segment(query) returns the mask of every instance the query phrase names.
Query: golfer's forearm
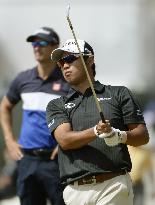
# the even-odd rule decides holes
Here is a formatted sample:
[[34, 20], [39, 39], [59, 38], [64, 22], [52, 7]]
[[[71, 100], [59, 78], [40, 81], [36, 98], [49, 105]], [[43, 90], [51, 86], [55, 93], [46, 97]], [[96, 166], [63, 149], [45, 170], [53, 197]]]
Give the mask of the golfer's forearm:
[[96, 138], [96, 135], [94, 133], [94, 128], [92, 128], [82, 131], [72, 131], [66, 132], [63, 134], [61, 136], [56, 134], [55, 136], [58, 142], [62, 149], [66, 150], [73, 149], [77, 149], [86, 145], [92, 141]]
[[128, 131], [127, 132], [127, 139], [126, 144], [133, 146], [140, 146], [148, 143], [149, 139], [149, 136], [147, 128], [143, 125], [139, 124], [141, 125], [136, 126], [138, 127], [132, 130]]

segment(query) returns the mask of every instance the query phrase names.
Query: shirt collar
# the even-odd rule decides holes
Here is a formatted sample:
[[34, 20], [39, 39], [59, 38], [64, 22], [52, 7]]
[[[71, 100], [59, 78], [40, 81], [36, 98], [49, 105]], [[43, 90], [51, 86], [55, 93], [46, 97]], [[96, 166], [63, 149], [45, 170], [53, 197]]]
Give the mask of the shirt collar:
[[[53, 71], [53, 73], [52, 71], [47, 80], [50, 79], [56, 80], [63, 79], [64, 79], [62, 75], [61, 70], [56, 67]], [[32, 74], [34, 79], [38, 78], [39, 77], [38, 74], [37, 65], [35, 68], [34, 66], [33, 73], [34, 74]]]
[[[98, 93], [102, 92], [105, 86], [98, 81], [96, 81], [93, 83], [94, 89], [96, 92], [97, 93]], [[79, 92], [72, 88], [71, 87], [66, 97], [69, 99], [76, 94], [76, 96]], [[90, 87], [89, 89], [91, 89]]]
[[102, 92], [105, 87], [105, 86], [98, 81], [95, 81], [93, 85], [94, 85], [94, 89], [100, 93], [101, 92]]

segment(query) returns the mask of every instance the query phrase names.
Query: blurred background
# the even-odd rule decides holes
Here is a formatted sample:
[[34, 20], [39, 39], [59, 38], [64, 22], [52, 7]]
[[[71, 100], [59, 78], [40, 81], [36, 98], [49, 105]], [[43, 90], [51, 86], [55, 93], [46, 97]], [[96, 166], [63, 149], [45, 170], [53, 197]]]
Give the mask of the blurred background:
[[[126, 86], [136, 94], [142, 107], [149, 129], [151, 140], [145, 149], [151, 153], [151, 165], [142, 177], [145, 189], [144, 196], [145, 205], [153, 204], [155, 200], [153, 190], [155, 187], [152, 178], [150, 180], [150, 172], [155, 173], [155, 164], [153, 158], [155, 162], [155, 84], [155, 74], [154, 70], [155, 66], [155, 0], [77, 0], [23, 0], [0, 0], [0, 90], [0, 100], [5, 94], [9, 85], [18, 72], [22, 71], [35, 65], [35, 61], [33, 56], [33, 52], [30, 44], [26, 42], [26, 37], [34, 32], [38, 28], [45, 26], [53, 27], [60, 36], [62, 43], [69, 38], [73, 38], [66, 19], [66, 8], [69, 2], [71, 7], [70, 16], [77, 38], [84, 39], [94, 48], [97, 74], [96, 79], [100, 80], [103, 84], [120, 85]], [[0, 171], [4, 171], [3, 169], [6, 162], [6, 155], [4, 151], [5, 147], [1, 130], [0, 131]], [[18, 136], [21, 121], [20, 104], [14, 110], [14, 117], [16, 120], [14, 127], [16, 135]], [[9, 202], [0, 200], [0, 204], [9, 204]], [[15, 205], [19, 202], [15, 200]], [[13, 201], [10, 202], [13, 205]]]

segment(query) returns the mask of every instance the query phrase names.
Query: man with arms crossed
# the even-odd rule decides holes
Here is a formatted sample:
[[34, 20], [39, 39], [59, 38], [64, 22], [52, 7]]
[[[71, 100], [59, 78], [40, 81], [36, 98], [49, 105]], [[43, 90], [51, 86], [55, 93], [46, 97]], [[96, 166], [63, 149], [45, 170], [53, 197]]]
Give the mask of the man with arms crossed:
[[[18, 161], [18, 194], [20, 198], [21, 205], [45, 205], [47, 197], [52, 205], [59, 205], [64, 204], [59, 185], [59, 170], [57, 160], [57, 144], [55, 139], [51, 136], [46, 123], [45, 111], [48, 103], [51, 99], [57, 98], [66, 93], [68, 89], [60, 70], [56, 69], [56, 63], [52, 62], [50, 56], [52, 51], [59, 46], [59, 36], [52, 28], [44, 27], [39, 29], [32, 35], [27, 38], [27, 41], [32, 43], [34, 54], [37, 64], [34, 68], [21, 72], [13, 81], [6, 95], [1, 102], [1, 124], [3, 129], [6, 145], [12, 158]], [[23, 118], [20, 136], [17, 143], [13, 132], [12, 121], [11, 117], [13, 108], [21, 99], [23, 103]]]

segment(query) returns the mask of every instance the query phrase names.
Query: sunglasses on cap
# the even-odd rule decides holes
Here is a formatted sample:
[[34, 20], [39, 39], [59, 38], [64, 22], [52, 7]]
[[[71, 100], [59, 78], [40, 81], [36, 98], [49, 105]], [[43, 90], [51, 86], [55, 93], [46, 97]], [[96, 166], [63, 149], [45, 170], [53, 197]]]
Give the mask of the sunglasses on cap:
[[57, 62], [58, 66], [63, 67], [65, 63], [69, 63], [68, 64], [72, 63], [80, 57], [80, 55], [70, 54], [72, 55], [68, 55], [62, 58]]
[[49, 45], [49, 42], [45, 41], [34, 41], [33, 43], [32, 41], [32, 46], [35, 47], [45, 47]]

